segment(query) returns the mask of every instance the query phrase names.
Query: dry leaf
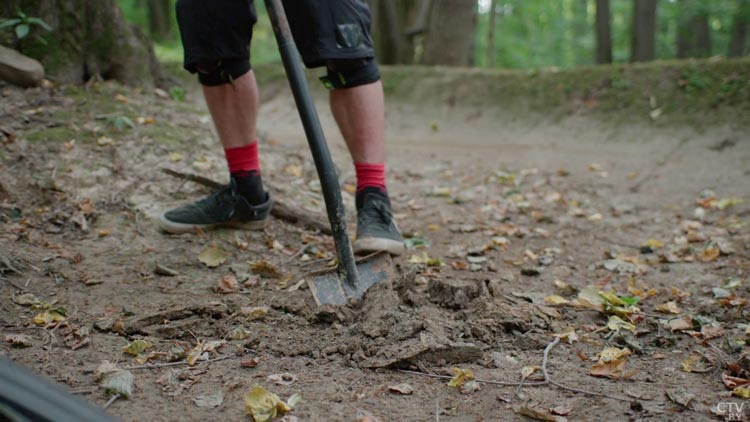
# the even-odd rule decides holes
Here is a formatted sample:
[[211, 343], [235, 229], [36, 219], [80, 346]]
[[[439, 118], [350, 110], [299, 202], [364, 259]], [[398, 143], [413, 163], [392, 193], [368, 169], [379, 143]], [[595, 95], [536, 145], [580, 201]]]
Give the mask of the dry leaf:
[[604, 311], [603, 304], [604, 306], [604, 300], [599, 293], [599, 289], [594, 286], [590, 285], [585, 287], [579, 292], [578, 297], [571, 303], [576, 307], [596, 310], [602, 312]]
[[514, 410], [520, 414], [537, 420], [551, 422], [567, 422], [567, 418], [560, 416], [556, 416], [551, 414], [548, 410], [537, 407], [533, 407], [529, 404], [524, 404], [519, 408]]
[[244, 340], [250, 337], [252, 333], [244, 328], [245, 327], [236, 327], [229, 331], [229, 332], [226, 337], [230, 339], [231, 340]]
[[670, 320], [668, 324], [672, 332], [678, 331], [682, 331], [690, 329], [693, 327], [692, 318], [688, 316], [682, 316], [682, 317]]
[[56, 309], [48, 309], [38, 314], [33, 318], [33, 322], [37, 325], [42, 326], [46, 326], [54, 322], [59, 323], [65, 319], [64, 314], [60, 312]]
[[650, 238], [652, 239], [648, 239], [644, 246], [648, 247], [652, 249], [660, 249], [664, 247], [664, 243], [663, 242], [656, 239]]
[[475, 380], [471, 380], [464, 383], [464, 384], [461, 388], [461, 393], [465, 395], [472, 394], [472, 393], [480, 390], [481, 388], [480, 384], [476, 381]]
[[6, 335], [4, 339], [5, 343], [10, 343], [11, 346], [17, 348], [23, 348], [30, 347], [33, 345], [29, 336], [21, 334], [13, 334], [9, 335]]
[[603, 377], [615, 379], [621, 379], [625, 377], [623, 371], [624, 367], [627, 362], [627, 358], [632, 352], [627, 348], [622, 349], [611, 347], [607, 347], [598, 354], [598, 362], [593, 365], [590, 371], [590, 375], [599, 377]]
[[250, 359], [244, 360], [240, 362], [240, 366], [243, 368], [254, 368], [258, 366], [261, 360], [257, 357], [255, 357]]
[[218, 281], [216, 286], [214, 286], [214, 291], [218, 293], [234, 293], [240, 290], [240, 286], [235, 276], [231, 274], [228, 274], [221, 277]]
[[710, 262], [716, 260], [721, 254], [720, 249], [716, 246], [709, 246], [701, 251], [698, 257], [700, 261], [705, 262]]
[[544, 298], [544, 301], [550, 304], [555, 305], [559, 305], [568, 304], [571, 302], [570, 301], [558, 295], [552, 295]]
[[744, 386], [739, 386], [733, 389], [732, 394], [732, 395], [743, 398], [747, 399], [750, 398], [750, 386], [746, 385], [742, 385]]
[[258, 307], [241, 307], [240, 310], [241, 315], [243, 315], [247, 321], [252, 321], [260, 319], [266, 316], [270, 310], [270, 308], [265, 306]]
[[521, 371], [522, 379], [526, 379], [533, 374], [538, 371], [541, 370], [541, 366], [526, 366], [521, 369]]
[[288, 402], [284, 402], [275, 394], [260, 386], [256, 385], [245, 397], [245, 401], [246, 413], [252, 416], [255, 422], [267, 422], [274, 418], [292, 410], [292, 408], [299, 400], [299, 396], [295, 395], [289, 398]]
[[393, 386], [388, 386], [388, 390], [391, 392], [397, 393], [405, 395], [409, 395], [413, 394], [414, 390], [414, 388], [410, 385], [406, 383], [399, 383], [401, 384], [391, 385]]
[[567, 404], [569, 405], [561, 405], [550, 409], [550, 412], [555, 415], [565, 416], [571, 413], [573, 409], [573, 405]]
[[655, 308], [657, 312], [672, 314], [679, 314], [682, 312], [675, 301], [670, 301], [659, 305]]
[[262, 260], [253, 262], [250, 266], [251, 271], [255, 274], [263, 278], [281, 278], [282, 274], [276, 266], [269, 262], [264, 260]]
[[555, 334], [555, 337], [559, 337], [561, 339], [566, 341], [570, 344], [579, 340], [574, 327], [569, 327], [561, 333]]
[[461, 387], [466, 381], [473, 380], [474, 376], [473, 371], [469, 370], [465, 370], [455, 367], [451, 369], [454, 374], [453, 378], [448, 382], [448, 386], [455, 387]]
[[703, 365], [698, 365], [704, 361], [704, 356], [697, 354], [690, 354], [687, 358], [681, 361], [682, 370], [685, 372], [704, 373], [712, 369]]
[[212, 245], [204, 249], [198, 256], [198, 260], [202, 263], [209, 268], [213, 268], [217, 267], [225, 262], [230, 254], [214, 242]]
[[611, 315], [608, 321], [607, 326], [611, 331], [618, 331], [621, 329], [629, 330], [634, 332], [637, 326], [624, 320], [615, 315]]
[[359, 409], [358, 409], [356, 413], [356, 422], [382, 422], [382, 420], [370, 412], [365, 410]]
[[724, 335], [724, 329], [721, 327], [714, 327], [705, 325], [701, 327], [701, 334], [704, 339], [708, 340], [720, 337]]
[[137, 356], [149, 349], [153, 347], [152, 343], [148, 341], [140, 339], [137, 339], [122, 348], [122, 351], [133, 356]]

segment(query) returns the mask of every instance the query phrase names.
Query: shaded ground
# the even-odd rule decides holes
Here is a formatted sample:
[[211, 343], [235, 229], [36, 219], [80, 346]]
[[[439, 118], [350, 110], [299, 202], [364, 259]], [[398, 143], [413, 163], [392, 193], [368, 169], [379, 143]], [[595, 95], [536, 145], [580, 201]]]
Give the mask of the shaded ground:
[[[264, 232], [221, 231], [169, 237], [158, 232], [155, 219], [162, 210], [208, 192], [205, 187], [163, 174], [163, 166], [223, 180], [224, 165], [204, 108], [189, 94], [189, 102], [177, 102], [110, 84], [98, 84], [85, 89], [29, 90], [3, 88], [0, 128], [14, 136], [2, 138], [0, 242], [2, 353], [102, 405], [108, 400], [92, 373], [104, 359], [135, 374], [135, 395], [111, 403], [110, 412], [127, 420], [246, 420], [243, 397], [257, 383], [285, 398], [299, 392], [303, 399], [290, 414], [304, 421], [353, 421], [362, 409], [388, 421], [443, 421], [518, 420], [522, 404], [541, 410], [557, 407], [571, 420], [689, 420], [724, 419], [715, 415], [719, 402], [741, 402], [722, 381], [722, 373], [747, 379], [745, 302], [750, 290], [750, 210], [746, 201], [750, 198], [750, 142], [746, 126], [731, 121], [713, 125], [710, 111], [696, 118], [702, 127], [623, 122], [581, 114], [502, 119], [503, 110], [441, 101], [417, 107], [405, 99], [389, 104], [390, 187], [399, 223], [413, 248], [397, 261], [401, 278], [371, 291], [362, 301], [340, 309], [318, 309], [301, 279], [334, 258], [328, 237], [275, 218]], [[322, 201], [297, 118], [284, 85], [266, 86], [261, 116], [263, 172], [280, 201], [320, 214]], [[550, 386], [503, 386], [479, 383], [481, 390], [462, 392], [441, 379], [401, 372], [397, 368], [452, 377], [452, 367], [472, 370], [478, 379], [518, 382], [525, 367], [542, 366], [543, 351], [555, 337], [574, 329], [578, 341], [566, 337], [549, 352], [547, 368], [555, 382], [625, 400], [606, 399]], [[353, 172], [322, 100], [319, 108], [338, 164], [349, 210], [353, 207]], [[191, 351], [198, 342], [227, 341], [207, 356], [216, 362], [163, 366], [169, 359], [185, 362], [175, 348]], [[34, 324], [37, 313], [26, 294], [65, 310], [64, 322]], [[154, 343], [144, 354], [158, 367], [144, 368], [121, 349], [136, 338]], [[632, 354], [597, 367], [598, 378], [590, 373], [604, 347], [628, 348]], [[197, 257], [208, 248], [220, 248], [227, 259], [210, 269]], [[222, 391], [223, 401], [216, 409], [197, 406], [193, 399]], [[606, 327], [614, 313], [635, 324], [634, 329]], [[239, 292], [221, 293], [216, 288], [224, 278], [236, 279]], [[297, 377], [291, 385], [278, 385], [266, 377], [287, 372]], [[412, 395], [392, 393], [387, 387], [404, 382], [414, 388]], [[156, 264], [177, 271], [175, 277], [155, 273]], [[640, 310], [615, 302], [611, 291]], [[31, 347], [12, 348], [10, 337]], [[537, 369], [527, 382], [541, 377]]]

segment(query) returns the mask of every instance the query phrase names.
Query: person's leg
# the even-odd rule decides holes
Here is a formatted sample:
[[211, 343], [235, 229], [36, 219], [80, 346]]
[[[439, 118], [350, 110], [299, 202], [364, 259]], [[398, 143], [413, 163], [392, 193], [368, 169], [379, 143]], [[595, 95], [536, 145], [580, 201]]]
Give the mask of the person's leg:
[[395, 255], [403, 253], [404, 249], [403, 241], [393, 219], [386, 186], [385, 149], [385, 108], [382, 84], [373, 62], [370, 62], [370, 71], [358, 70], [345, 72], [350, 76], [355, 76], [354, 80], [363, 75], [370, 74], [365, 78], [360, 80], [362, 84], [349, 87], [343, 86], [336, 87], [330, 91], [330, 103], [332, 112], [346, 143], [353, 161], [357, 178], [356, 205], [358, 216], [357, 237], [354, 243], [355, 253], [364, 254], [379, 251], [387, 251]]
[[384, 139], [385, 117], [385, 109], [382, 82], [378, 81], [346, 89], [333, 89], [330, 93], [330, 103], [332, 112], [355, 163], [385, 163], [385, 143]]
[[213, 86], [203, 85], [202, 89], [215, 127], [224, 150], [230, 174], [237, 187], [237, 192], [242, 195], [252, 204], [259, 204], [266, 201], [266, 197], [261, 180], [256, 127], [259, 99], [257, 84], [252, 69], [246, 73], [229, 83]]
[[257, 20], [252, 0], [216, 0], [210, 3], [203, 0], [178, 0], [176, 7], [178, 22], [185, 52], [185, 69], [197, 74], [220, 141], [224, 149], [230, 173], [230, 185], [201, 200], [177, 208], [160, 215], [160, 225], [163, 230], [172, 233], [179, 233], [228, 225], [252, 229], [262, 227], [270, 211], [272, 201], [268, 194], [264, 192], [261, 180], [256, 133], [256, 123], [258, 104], [258, 91], [249, 61], [249, 46], [253, 25]]

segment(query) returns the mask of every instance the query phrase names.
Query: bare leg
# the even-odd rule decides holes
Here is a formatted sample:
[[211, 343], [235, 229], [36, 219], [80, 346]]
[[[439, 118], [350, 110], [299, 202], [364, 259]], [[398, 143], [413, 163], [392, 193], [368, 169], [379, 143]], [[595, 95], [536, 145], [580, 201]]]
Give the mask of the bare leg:
[[351, 88], [332, 90], [330, 94], [330, 103], [332, 112], [348, 147], [352, 158], [355, 162], [370, 163], [383, 163], [385, 159], [385, 110], [383, 90], [381, 80], [372, 83]]
[[203, 86], [203, 92], [222, 146], [226, 149], [245, 146], [256, 140], [256, 127], [259, 99], [257, 84], [253, 71], [249, 72], [234, 80], [234, 84], [226, 84], [218, 86]]

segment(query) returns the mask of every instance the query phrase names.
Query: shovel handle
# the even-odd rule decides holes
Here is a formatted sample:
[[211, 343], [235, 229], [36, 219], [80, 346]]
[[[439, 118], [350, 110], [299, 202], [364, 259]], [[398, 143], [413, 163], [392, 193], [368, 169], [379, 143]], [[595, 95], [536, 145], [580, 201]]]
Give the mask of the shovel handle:
[[358, 282], [358, 274], [346, 223], [345, 210], [342, 199], [340, 187], [333, 163], [309, 89], [281, 0], [264, 0], [271, 21], [285, 70], [306, 135], [320, 181], [327, 212], [333, 235], [339, 263], [338, 268], [340, 276], [351, 286], [356, 286]]

